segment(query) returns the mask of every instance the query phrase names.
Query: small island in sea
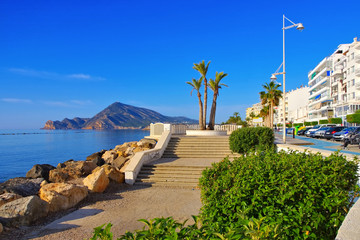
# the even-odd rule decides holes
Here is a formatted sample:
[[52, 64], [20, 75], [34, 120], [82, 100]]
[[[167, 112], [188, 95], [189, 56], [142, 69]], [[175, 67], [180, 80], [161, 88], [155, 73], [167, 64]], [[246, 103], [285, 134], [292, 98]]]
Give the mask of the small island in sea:
[[42, 129], [46, 129], [51, 130], [60, 129], [64, 130], [69, 129], [91, 129], [102, 130], [109, 129], [107, 130], [116, 129], [141, 129], [147, 127], [151, 123], [159, 122], [168, 123], [177, 123], [196, 124], [198, 121], [185, 117], [173, 117], [165, 116], [155, 111], [149, 109], [137, 107], [125, 104], [119, 102], [115, 102], [91, 118], [81, 118], [77, 117], [73, 119], [66, 118], [61, 121], [56, 121], [48, 120]]

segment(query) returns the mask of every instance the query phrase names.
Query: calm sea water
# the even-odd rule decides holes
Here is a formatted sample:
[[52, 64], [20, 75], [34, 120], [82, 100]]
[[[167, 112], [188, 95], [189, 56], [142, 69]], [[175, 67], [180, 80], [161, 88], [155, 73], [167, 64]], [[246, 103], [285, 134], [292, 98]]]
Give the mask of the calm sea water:
[[35, 164], [50, 164], [55, 166], [59, 163], [70, 159], [79, 160], [85, 160], [88, 155], [103, 149], [107, 150], [113, 148], [117, 145], [130, 141], [137, 141], [149, 135], [149, 131], [137, 130], [118, 130], [106, 131], [84, 130], [0, 130], [0, 183], [11, 178], [25, 176], [27, 171]]

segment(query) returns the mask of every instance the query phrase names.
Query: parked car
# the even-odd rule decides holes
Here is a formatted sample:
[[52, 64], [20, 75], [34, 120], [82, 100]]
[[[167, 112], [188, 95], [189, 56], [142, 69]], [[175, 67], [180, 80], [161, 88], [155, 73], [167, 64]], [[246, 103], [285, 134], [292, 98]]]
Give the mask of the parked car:
[[323, 138], [325, 134], [325, 132], [329, 129], [331, 128], [329, 127], [321, 127], [320, 129], [314, 132], [314, 137], [317, 138]]
[[360, 128], [354, 127], [349, 127], [347, 128], [346, 128], [339, 132], [334, 133], [333, 135], [333, 139], [337, 141], [340, 141], [344, 139], [344, 137], [348, 135], [350, 133], [348, 132], [353, 132], [357, 130], [358, 132], [360, 129]]
[[310, 136], [311, 133], [316, 131], [320, 129], [322, 127], [332, 127], [337, 125], [335, 124], [319, 124], [321, 125], [317, 125], [306, 131], [305, 134], [307, 137], [311, 137]]
[[287, 128], [286, 131], [287, 134], [293, 134], [294, 130], [294, 128]]
[[307, 127], [303, 129], [302, 129], [297, 132], [297, 135], [304, 135], [307, 130], [311, 129], [311, 127]]
[[339, 132], [345, 129], [347, 127], [342, 126], [338, 126], [336, 127], [330, 127], [326, 132], [325, 130], [324, 138], [328, 140], [329, 140], [333, 138], [333, 134], [336, 134], [334, 133]]

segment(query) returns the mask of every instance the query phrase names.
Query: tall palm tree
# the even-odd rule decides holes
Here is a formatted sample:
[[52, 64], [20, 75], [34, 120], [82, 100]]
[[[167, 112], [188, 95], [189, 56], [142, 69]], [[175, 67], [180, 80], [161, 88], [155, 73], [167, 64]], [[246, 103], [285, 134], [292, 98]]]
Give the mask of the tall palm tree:
[[217, 98], [219, 94], [219, 89], [223, 86], [228, 87], [226, 84], [220, 83], [221, 80], [228, 75], [228, 74], [221, 72], [220, 73], [216, 72], [215, 76], [215, 80], [211, 79], [209, 81], [209, 85], [210, 89], [214, 92], [213, 96], [213, 100], [211, 109], [210, 118], [209, 122], [208, 129], [213, 130], [214, 130], [215, 120], [216, 106]]
[[194, 63], [193, 69], [197, 70], [201, 75], [203, 77], [204, 83], [204, 100], [203, 117], [203, 125], [206, 126], [207, 107], [207, 87], [208, 87], [206, 75], [208, 70], [209, 65], [211, 61], [209, 61], [205, 67], [205, 62], [204, 60], [198, 64]]
[[268, 104], [269, 104], [270, 124], [269, 128], [273, 126], [273, 121], [274, 107], [278, 105], [279, 104], [279, 100], [282, 96], [282, 91], [278, 89], [280, 86], [280, 84], [276, 84], [272, 81], [269, 83], [267, 83], [262, 87], [266, 90], [259, 93], [260, 95], [261, 102], [263, 105]]
[[192, 81], [193, 82], [185, 82], [194, 88], [190, 92], [191, 96], [194, 89], [197, 91], [197, 95], [199, 100], [199, 126], [201, 130], [205, 130], [205, 127], [203, 119], [203, 102], [202, 104], [200, 89], [202, 84], [203, 78], [204, 77], [199, 77], [201, 78], [197, 80], [193, 78]]

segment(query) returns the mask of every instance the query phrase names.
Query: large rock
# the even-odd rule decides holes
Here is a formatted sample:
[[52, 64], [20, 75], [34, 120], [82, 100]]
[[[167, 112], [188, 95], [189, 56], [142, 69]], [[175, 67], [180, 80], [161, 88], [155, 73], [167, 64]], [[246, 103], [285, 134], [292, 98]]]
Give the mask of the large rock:
[[23, 197], [19, 195], [14, 193], [4, 193], [0, 195], [0, 207], [5, 204], [9, 202], [13, 201], [17, 199], [21, 198]]
[[100, 170], [93, 173], [86, 177], [83, 181], [84, 185], [88, 187], [88, 189], [92, 191], [93, 192], [104, 192], [107, 187], [109, 183], [109, 179], [106, 174], [104, 169], [102, 167]]
[[29, 225], [35, 221], [47, 215], [49, 208], [49, 204], [41, 199], [37, 196], [29, 196], [12, 201], [7, 203], [0, 207], [0, 220], [8, 226], [14, 226]]
[[52, 182], [65, 182], [67, 181], [76, 179], [89, 175], [97, 166], [94, 162], [88, 161], [68, 161], [66, 162], [58, 165], [56, 169], [51, 170], [49, 174], [49, 181]]
[[106, 163], [111, 164], [118, 156], [118, 152], [117, 154], [116, 150], [108, 150], [110, 151], [106, 151], [102, 156], [102, 158], [105, 162]]
[[41, 182], [45, 179], [41, 178], [33, 179], [22, 178], [24, 177], [20, 177], [16, 178], [10, 179], [5, 182], [0, 184], [0, 194], [7, 193], [13, 193], [18, 194], [24, 197], [33, 195], [37, 195], [38, 191], [39, 191]]
[[86, 158], [86, 161], [94, 162], [97, 166], [101, 166], [106, 162], [102, 159], [102, 155], [106, 152], [106, 150], [102, 150], [99, 152], [97, 152], [90, 155]]
[[49, 171], [53, 169], [55, 169], [55, 167], [51, 165], [47, 164], [36, 164], [26, 173], [26, 177], [29, 178], [35, 179], [36, 178], [43, 178], [47, 181], [49, 181]]
[[1, 223], [0, 224], [0, 235], [3, 231], [3, 227]]
[[124, 157], [120, 156], [119, 156], [110, 164], [114, 167], [118, 169], [122, 169], [121, 168], [128, 159]]
[[149, 139], [143, 138], [145, 139], [141, 139], [138, 143], [137, 141], [137, 146], [150, 149], [154, 148], [157, 142], [157, 141], [153, 139]]
[[39, 195], [41, 199], [49, 203], [49, 211], [54, 212], [67, 209], [73, 207], [82, 200], [88, 195], [88, 191], [86, 187], [73, 184], [63, 183], [51, 183], [43, 186], [40, 190]]
[[118, 183], [123, 183], [125, 181], [125, 177], [124, 173], [120, 172], [119, 170], [112, 166], [106, 164], [100, 167], [98, 167], [92, 172], [94, 173], [103, 169], [105, 170], [105, 173], [109, 179], [110, 180], [114, 181]]

